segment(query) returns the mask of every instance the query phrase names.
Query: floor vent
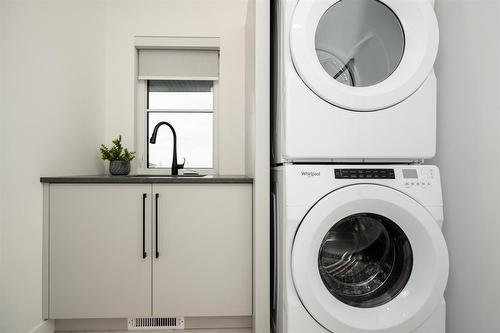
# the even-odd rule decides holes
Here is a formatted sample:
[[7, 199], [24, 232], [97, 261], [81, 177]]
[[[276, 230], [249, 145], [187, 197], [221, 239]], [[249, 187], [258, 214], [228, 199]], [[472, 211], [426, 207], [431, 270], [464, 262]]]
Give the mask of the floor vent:
[[184, 317], [162, 317], [160, 318], [132, 318], [128, 319], [128, 330], [135, 330], [158, 329], [184, 329]]

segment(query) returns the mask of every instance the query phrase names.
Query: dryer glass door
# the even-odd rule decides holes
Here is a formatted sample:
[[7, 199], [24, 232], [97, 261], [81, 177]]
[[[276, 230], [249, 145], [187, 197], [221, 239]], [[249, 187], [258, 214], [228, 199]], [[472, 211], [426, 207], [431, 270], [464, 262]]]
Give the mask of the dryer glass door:
[[315, 39], [316, 52], [321, 65], [330, 76], [337, 81], [350, 86], [364, 87], [373, 85], [383, 81], [393, 73], [401, 61], [403, 55], [405, 42], [403, 28], [398, 18], [390, 8], [376, 0], [343, 0], [336, 3], [327, 10], [320, 19], [316, 32]]
[[298, 0], [290, 24], [289, 46], [294, 68], [307, 86], [317, 95], [327, 102], [348, 110], [359, 111], [374, 111], [388, 108], [401, 102], [413, 94], [431, 74], [438, 47], [439, 34], [436, 16], [430, 2], [426, 0], [326, 0], [318, 1]]
[[330, 293], [342, 302], [355, 307], [366, 308], [375, 307], [387, 303], [396, 297], [403, 289], [410, 277], [413, 264], [413, 257], [410, 242], [401, 228], [391, 220], [381, 215], [370, 213], [357, 213], [344, 218], [332, 227], [323, 239], [318, 256], [318, 265], [321, 278]]

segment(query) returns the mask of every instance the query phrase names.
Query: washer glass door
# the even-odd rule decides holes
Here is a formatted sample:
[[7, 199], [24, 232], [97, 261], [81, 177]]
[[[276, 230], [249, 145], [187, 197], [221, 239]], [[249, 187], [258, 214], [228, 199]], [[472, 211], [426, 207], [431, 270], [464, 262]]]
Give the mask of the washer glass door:
[[360, 87], [370, 86], [383, 81], [393, 73], [401, 61], [403, 55], [405, 42], [403, 28], [398, 18], [391, 9], [384, 4], [376, 0], [343, 0], [336, 3], [327, 10], [320, 19], [316, 32], [315, 39], [316, 52], [321, 65], [332, 78], [346, 85]]
[[296, 232], [292, 248], [292, 258], [291, 267], [294, 287], [301, 302], [311, 316], [321, 325], [331, 332], [387, 333], [412, 332], [428, 318], [442, 299], [448, 274], [448, 258], [446, 245], [439, 226], [426, 208], [412, 198], [394, 189], [382, 185], [356, 184], [338, 189], [321, 198], [304, 216]]
[[396, 223], [381, 215], [370, 213], [357, 213], [344, 218], [331, 228], [322, 241], [318, 257], [318, 265], [321, 278], [326, 287], [331, 294], [342, 302], [355, 307], [365, 308], [374, 307], [387, 303], [396, 297], [403, 289], [410, 277], [413, 263], [413, 257], [410, 243], [403, 231]]

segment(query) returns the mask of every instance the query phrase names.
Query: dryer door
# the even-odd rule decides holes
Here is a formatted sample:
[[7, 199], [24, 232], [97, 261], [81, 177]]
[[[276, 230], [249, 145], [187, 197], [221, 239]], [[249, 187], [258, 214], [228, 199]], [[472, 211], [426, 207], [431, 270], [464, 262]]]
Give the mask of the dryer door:
[[440, 229], [430, 213], [416, 201], [399, 191], [380, 185], [358, 184], [342, 188], [329, 194], [316, 203], [303, 219], [296, 233], [292, 253], [292, 276], [299, 298], [309, 313], [318, 323], [331, 332], [377, 332], [392, 333], [411, 332], [427, 319], [442, 298], [448, 275], [448, 255], [446, 245]]
[[294, 12], [290, 32], [290, 46], [293, 61], [297, 72], [310, 89], [327, 102], [346, 109], [358, 111], [371, 111], [383, 109], [399, 103], [410, 96], [420, 87], [432, 70], [438, 47], [438, 29], [437, 20], [430, 1], [416, 0], [299, 0]]

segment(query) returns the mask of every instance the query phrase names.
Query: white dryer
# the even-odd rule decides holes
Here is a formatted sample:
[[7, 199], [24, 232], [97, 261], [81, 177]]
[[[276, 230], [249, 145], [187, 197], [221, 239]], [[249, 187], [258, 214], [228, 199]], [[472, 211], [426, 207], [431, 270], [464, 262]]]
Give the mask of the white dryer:
[[280, 166], [273, 170], [273, 206], [275, 226], [273, 285], [273, 322], [277, 333], [445, 333], [445, 304], [443, 295], [447, 281], [449, 264], [447, 248], [441, 230], [443, 215], [439, 170], [433, 166], [395, 165], [374, 166], [299, 165]]
[[274, 47], [273, 54], [273, 163], [304, 161], [411, 161], [434, 157], [436, 147], [436, 79], [433, 68], [438, 48], [439, 31], [432, 0], [275, 0], [274, 5], [272, 42]]

